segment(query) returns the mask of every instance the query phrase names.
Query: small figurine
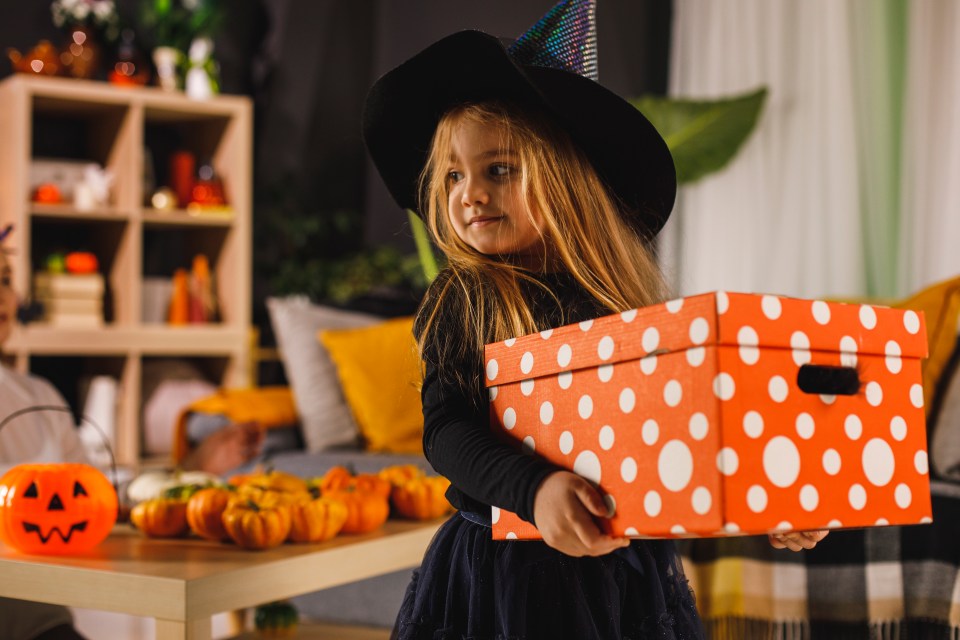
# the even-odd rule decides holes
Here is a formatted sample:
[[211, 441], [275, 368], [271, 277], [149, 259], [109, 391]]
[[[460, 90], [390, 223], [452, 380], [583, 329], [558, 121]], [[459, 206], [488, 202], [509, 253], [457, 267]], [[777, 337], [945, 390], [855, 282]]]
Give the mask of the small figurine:
[[200, 37], [193, 40], [189, 50], [188, 59], [188, 70], [186, 74], [185, 85], [186, 94], [192, 99], [208, 99], [219, 92], [218, 74], [217, 65], [212, 58], [213, 42], [210, 37]]

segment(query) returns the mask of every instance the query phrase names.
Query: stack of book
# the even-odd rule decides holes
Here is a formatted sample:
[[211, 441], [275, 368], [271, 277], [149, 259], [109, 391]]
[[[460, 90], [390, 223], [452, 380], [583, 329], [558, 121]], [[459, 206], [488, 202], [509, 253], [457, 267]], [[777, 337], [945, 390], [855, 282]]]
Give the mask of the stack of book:
[[34, 298], [43, 308], [42, 322], [53, 326], [67, 328], [96, 328], [104, 325], [103, 314], [104, 278], [100, 273], [82, 274], [41, 272], [34, 275]]

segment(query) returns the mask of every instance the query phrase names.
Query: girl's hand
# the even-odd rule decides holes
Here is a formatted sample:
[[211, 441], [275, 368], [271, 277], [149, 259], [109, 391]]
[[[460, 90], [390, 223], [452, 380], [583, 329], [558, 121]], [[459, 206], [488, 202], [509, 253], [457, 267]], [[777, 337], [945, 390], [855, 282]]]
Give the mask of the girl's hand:
[[549, 546], [571, 556], [600, 556], [629, 545], [629, 539], [611, 537], [599, 529], [593, 517], [606, 517], [608, 509], [600, 494], [587, 480], [569, 471], [557, 471], [548, 476], [541, 484], [536, 493], [534, 507], [534, 518], [538, 529]]
[[803, 531], [769, 534], [768, 539], [773, 548], [782, 549], [786, 548], [796, 552], [805, 549], [811, 549], [815, 547], [817, 543], [827, 536], [829, 530], [813, 530], [809, 531]]

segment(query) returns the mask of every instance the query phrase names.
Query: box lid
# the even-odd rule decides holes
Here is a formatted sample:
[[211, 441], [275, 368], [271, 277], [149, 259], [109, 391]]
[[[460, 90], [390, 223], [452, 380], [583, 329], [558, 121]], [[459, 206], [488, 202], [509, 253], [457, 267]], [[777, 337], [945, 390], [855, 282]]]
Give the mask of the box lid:
[[774, 348], [881, 355], [892, 358], [921, 358], [928, 354], [923, 312], [870, 305], [832, 302], [767, 295], [718, 291], [674, 300], [487, 345], [485, 349], [486, 386], [492, 386], [629, 360], [715, 345], [735, 346], [744, 349]]

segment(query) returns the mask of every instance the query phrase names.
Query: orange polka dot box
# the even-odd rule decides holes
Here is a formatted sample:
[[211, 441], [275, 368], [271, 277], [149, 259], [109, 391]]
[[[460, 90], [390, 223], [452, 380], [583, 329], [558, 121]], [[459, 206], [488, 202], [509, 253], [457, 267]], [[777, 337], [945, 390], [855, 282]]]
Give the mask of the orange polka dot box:
[[[530, 454], [539, 455], [594, 482], [604, 494], [613, 515], [603, 523], [608, 533], [637, 537], [705, 537], [753, 534], [787, 530], [876, 526], [931, 522], [931, 513], [921, 367], [927, 348], [923, 314], [878, 306], [833, 303], [765, 295], [717, 292], [680, 299], [485, 346], [485, 363], [493, 429]], [[513, 513], [493, 507], [494, 539], [536, 539], [538, 531]]]

